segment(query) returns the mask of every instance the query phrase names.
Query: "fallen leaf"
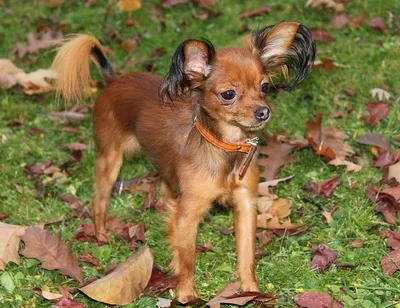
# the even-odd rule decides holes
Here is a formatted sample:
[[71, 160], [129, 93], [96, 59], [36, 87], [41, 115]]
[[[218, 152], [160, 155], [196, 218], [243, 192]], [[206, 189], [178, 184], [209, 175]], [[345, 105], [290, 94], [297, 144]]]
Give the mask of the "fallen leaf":
[[79, 281], [82, 282], [82, 272], [78, 265], [77, 257], [71, 253], [71, 244], [63, 244], [61, 240], [61, 235], [55, 236], [48, 231], [31, 226], [26, 229], [25, 233], [21, 238], [25, 244], [25, 248], [20, 253], [27, 258], [36, 258], [42, 262], [42, 267], [49, 270], [58, 269], [61, 273]]
[[296, 295], [294, 299], [295, 303], [301, 307], [314, 308], [340, 308], [345, 307], [340, 302], [333, 298], [331, 294], [319, 292], [310, 291], [308, 292], [304, 292]]
[[95, 235], [95, 231], [94, 226], [93, 224], [88, 224], [84, 223], [84, 224], [79, 225], [78, 229], [77, 229], [72, 238], [72, 239], [83, 242], [97, 243], [99, 244]]
[[273, 217], [269, 214], [267, 213], [263, 213], [265, 214], [261, 214], [257, 215], [257, 227], [259, 228], [272, 229], [296, 229], [304, 224], [301, 223], [292, 223], [290, 218], [283, 220], [279, 219], [279, 217]]
[[82, 304], [77, 302], [75, 299], [67, 298], [61, 298], [63, 299], [59, 300], [57, 304], [52, 306], [52, 308], [86, 308]]
[[325, 28], [315, 27], [313, 28], [311, 28], [311, 34], [315, 41], [318, 41], [328, 43], [332, 42], [336, 40], [334, 37], [329, 34]]
[[342, 165], [346, 166], [346, 171], [350, 171], [359, 172], [362, 168], [362, 166], [358, 165], [348, 161], [341, 159], [343, 158], [337, 157], [335, 159], [331, 160], [328, 164], [336, 166], [340, 166]]
[[28, 130], [28, 134], [33, 135], [37, 135], [46, 133], [45, 132], [45, 131], [39, 128], [32, 128]]
[[131, 12], [139, 10], [142, 6], [142, 5], [141, 1], [137, 0], [122, 0], [118, 3], [118, 7], [122, 10], [126, 12]]
[[77, 123], [81, 121], [85, 118], [85, 115], [81, 113], [72, 111], [61, 111], [57, 112], [53, 112], [48, 115], [48, 117], [50, 120], [55, 122], [66, 121], [74, 123]]
[[313, 66], [313, 70], [318, 70], [322, 68], [323, 69], [326, 71], [331, 71], [334, 67], [341, 68], [345, 68], [346, 66], [342, 64], [340, 64], [334, 61], [333, 59], [329, 58], [322, 58], [318, 60], [316, 60], [314, 61]]
[[364, 144], [376, 146], [386, 151], [388, 151], [391, 149], [391, 145], [389, 141], [388, 141], [381, 135], [377, 133], [367, 133], [356, 138], [356, 141], [362, 144]]
[[396, 249], [391, 251], [384, 256], [381, 262], [382, 269], [384, 274], [390, 276], [394, 274], [398, 269], [399, 271], [400, 259], [400, 250]]
[[234, 228], [230, 228], [232, 229], [223, 229], [219, 230], [220, 233], [224, 235], [230, 235], [234, 234]]
[[22, 126], [25, 120], [25, 119], [26, 118], [22, 117], [17, 120], [12, 120], [6, 125], [9, 127], [17, 127]]
[[322, 273], [328, 267], [332, 264], [336, 262], [337, 257], [337, 253], [335, 251], [331, 250], [326, 246], [323, 244], [321, 244], [317, 246], [312, 248], [311, 252], [313, 255], [313, 259], [309, 263], [310, 267], [312, 268], [319, 273]]
[[82, 133], [82, 132], [72, 127], [64, 127], [60, 130], [63, 132], [72, 133], [72, 134], [81, 135]]
[[344, 1], [336, 0], [307, 0], [306, 4], [304, 5], [307, 7], [311, 6], [312, 8], [319, 7], [324, 7], [329, 10], [333, 10], [337, 12], [341, 12], [344, 8], [344, 4], [342, 2]]
[[365, 105], [367, 109], [370, 114], [369, 116], [365, 116], [363, 117], [367, 125], [374, 126], [380, 121], [384, 118], [386, 117], [389, 112], [390, 106], [390, 104], [381, 102], [376, 102], [378, 103], [369, 103], [365, 104]]
[[363, 241], [360, 239], [354, 239], [356, 240], [352, 240], [350, 243], [350, 247], [355, 248], [362, 248], [364, 245]]
[[157, 298], [157, 300], [158, 300], [156, 304], [157, 308], [167, 308], [171, 307], [172, 300], [170, 299], [161, 298]]
[[260, 177], [264, 177], [266, 181], [270, 181], [275, 179], [281, 167], [286, 164], [296, 162], [298, 161], [298, 158], [289, 155], [297, 146], [285, 143], [279, 142], [277, 135], [269, 136], [264, 134], [260, 136], [267, 144], [267, 146], [260, 146], [260, 154], [264, 155], [268, 155], [268, 158], [262, 157], [260, 156], [258, 160], [258, 165], [264, 167], [264, 171], [260, 172]]
[[38, 165], [26, 165], [25, 167], [28, 171], [30, 173], [34, 175], [41, 175], [45, 174], [45, 170], [51, 166], [52, 162], [52, 160], [50, 160], [48, 161]]
[[325, 218], [327, 223], [329, 224], [333, 222], [334, 221], [333, 216], [332, 216], [335, 211], [339, 208], [339, 204], [338, 203], [336, 204], [328, 211], [322, 211], [322, 214]]
[[346, 89], [346, 88], [342, 90], [344, 94], [345, 94], [350, 97], [354, 97], [354, 91], [350, 89]]
[[376, 97], [379, 101], [388, 100], [391, 98], [390, 92], [389, 94], [386, 90], [379, 88], [375, 88], [369, 91], [374, 99]]
[[396, 200], [396, 201], [400, 200], [400, 186], [398, 185], [399, 186], [390, 187], [386, 188], [381, 191], [381, 194], [385, 194], [390, 196]]
[[10, 54], [14, 54], [17, 53], [19, 58], [24, 58], [27, 54], [31, 54], [41, 50], [55, 45], [55, 41], [60, 41], [63, 37], [62, 33], [59, 31], [53, 34], [51, 30], [47, 28], [46, 30], [38, 34], [30, 33], [27, 36], [28, 44], [27, 46], [20, 43], [17, 44], [15, 48], [10, 51]]
[[272, 236], [270, 232], [266, 230], [261, 230], [263, 231], [259, 231], [256, 233], [256, 237], [257, 237], [259, 242], [259, 246], [260, 248], [265, 246], [269, 244], [271, 242], [272, 238]]
[[57, 300], [63, 298], [63, 295], [59, 293], [50, 292], [42, 289], [38, 287], [35, 287], [31, 290], [38, 294], [42, 296], [44, 298], [48, 300], [53, 300], [51, 301]]
[[148, 246], [143, 246], [139, 251], [117, 266], [112, 272], [88, 285], [78, 289], [94, 300], [114, 305], [125, 305], [130, 303], [137, 299], [143, 291], [150, 280], [153, 264], [153, 257]]
[[293, 175], [289, 176], [284, 178], [273, 180], [262, 182], [258, 184], [258, 194], [260, 195], [269, 196], [268, 187], [274, 186], [274, 187], [278, 185], [281, 182], [289, 180], [295, 176]]
[[364, 12], [362, 16], [357, 18], [353, 18], [351, 21], [351, 27], [354, 29], [359, 28], [364, 22], [368, 17], [368, 13], [365, 9]]
[[80, 142], [77, 142], [73, 143], [67, 143], [63, 144], [58, 148], [63, 149], [69, 149], [75, 151], [80, 150], [84, 150], [88, 149], [88, 146]]
[[1, 214], [0, 212], [0, 220], [2, 220], [8, 217], [10, 216], [7, 214]]
[[10, 262], [14, 263], [19, 264], [20, 260], [18, 253], [20, 240], [20, 237], [24, 234], [27, 227], [21, 226], [2, 223], [0, 221], [0, 270], [5, 270], [6, 265]]
[[290, 236], [294, 236], [303, 234], [311, 230], [311, 226], [309, 226], [309, 227], [301, 229], [293, 229], [289, 230], [277, 229], [272, 230], [273, 235], [286, 238]]
[[155, 294], [158, 294], [163, 293], [171, 289], [172, 289], [176, 288], [177, 284], [177, 277], [175, 276], [170, 276], [165, 273], [158, 265], [154, 265], [152, 269], [152, 271], [150, 279], [146, 287], [143, 292], [147, 295], [151, 296]]
[[330, 24], [333, 28], [340, 29], [350, 22], [351, 18], [348, 14], [344, 13], [341, 13], [334, 15], [330, 22]]
[[382, 17], [377, 17], [373, 18], [368, 21], [368, 25], [372, 27], [375, 30], [382, 33], [386, 31], [386, 25]]
[[317, 183], [317, 195], [321, 196], [323, 195], [328, 198], [332, 196], [334, 189], [339, 185], [338, 181], [340, 177], [340, 175], [331, 178], [319, 183]]
[[400, 183], [400, 161], [394, 164], [389, 166], [388, 169], [388, 173], [387, 177], [389, 180], [393, 178], [399, 183]]
[[191, 2], [191, 0], [162, 0], [162, 2], [161, 3], [164, 8], [168, 8], [179, 4], [182, 4]]
[[206, 306], [207, 304], [211, 308], [219, 308], [221, 304], [231, 304], [241, 306], [246, 304], [253, 300], [258, 299], [262, 300], [264, 305], [271, 304], [275, 304], [275, 298], [270, 293], [252, 292], [240, 292], [240, 285], [239, 281], [234, 283], [230, 283], [223, 288], [217, 295], [207, 302]]
[[100, 266], [100, 265], [99, 261], [90, 254], [86, 252], [84, 252], [79, 256], [79, 260], [80, 262], [84, 262], [92, 264], [96, 266]]
[[385, 168], [391, 166], [394, 162], [394, 156], [391, 150], [388, 150], [390, 151], [379, 153], [378, 152], [378, 156], [374, 161], [373, 159], [372, 165], [375, 167], [381, 168]]
[[243, 19], [258, 16], [268, 14], [272, 11], [272, 8], [269, 6], [263, 6], [257, 8], [251, 9], [241, 13], [239, 16], [239, 19]]
[[387, 241], [387, 247], [391, 247], [393, 249], [400, 249], [400, 232], [392, 231], [390, 231], [389, 234]]

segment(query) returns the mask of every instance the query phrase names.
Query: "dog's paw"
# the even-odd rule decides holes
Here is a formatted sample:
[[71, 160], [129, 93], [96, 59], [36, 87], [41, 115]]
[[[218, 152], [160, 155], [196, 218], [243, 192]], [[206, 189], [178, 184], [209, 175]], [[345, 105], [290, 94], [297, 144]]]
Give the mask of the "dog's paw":
[[97, 242], [99, 246], [103, 245], [108, 244], [108, 236], [107, 238], [106, 234], [102, 233], [97, 233], [96, 236]]
[[241, 287], [244, 292], [259, 292], [259, 288], [258, 287], [257, 282], [253, 281], [249, 282], [242, 282], [242, 286]]
[[195, 300], [197, 297], [196, 293], [193, 288], [189, 288], [187, 287], [179, 288], [178, 286], [177, 291], [177, 299], [180, 303], [184, 304]]

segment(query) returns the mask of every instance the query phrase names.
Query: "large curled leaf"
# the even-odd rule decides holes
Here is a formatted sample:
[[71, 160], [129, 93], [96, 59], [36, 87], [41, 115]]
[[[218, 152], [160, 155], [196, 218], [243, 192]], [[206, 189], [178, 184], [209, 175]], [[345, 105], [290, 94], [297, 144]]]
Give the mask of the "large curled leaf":
[[18, 254], [18, 250], [20, 241], [20, 237], [24, 234], [26, 227], [16, 225], [12, 225], [3, 223], [0, 223], [0, 270], [4, 270], [6, 265], [10, 262], [15, 262], [13, 263], [19, 264], [20, 259]]
[[95, 300], [109, 304], [116, 305], [126, 305], [136, 300], [146, 287], [150, 279], [153, 265], [153, 257], [150, 250], [147, 246], [144, 246], [136, 253], [120, 264], [108, 274], [102, 278], [90, 284], [78, 289], [88, 296]]

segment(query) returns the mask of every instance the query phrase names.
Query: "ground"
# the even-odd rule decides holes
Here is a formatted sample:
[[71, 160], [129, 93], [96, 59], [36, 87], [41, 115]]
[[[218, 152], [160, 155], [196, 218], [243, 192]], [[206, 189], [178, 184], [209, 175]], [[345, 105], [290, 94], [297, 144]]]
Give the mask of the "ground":
[[[330, 43], [317, 42], [317, 59], [330, 58], [346, 67], [315, 72], [296, 90], [278, 95], [272, 94], [269, 100], [274, 107], [272, 118], [265, 131], [271, 133], [286, 129], [287, 135], [299, 138], [304, 136], [306, 122], [317, 110], [323, 114], [323, 125], [331, 125], [345, 131], [349, 138], [348, 142], [356, 150], [356, 161], [365, 167], [359, 173], [345, 172], [344, 168], [327, 165], [311, 148], [294, 152], [300, 162], [285, 165], [278, 177], [295, 175], [292, 180], [281, 184], [273, 191], [276, 195], [293, 200], [293, 217], [298, 211], [302, 213], [301, 220], [312, 229], [304, 234], [285, 239], [276, 236], [266, 248], [271, 254], [258, 261], [256, 271], [260, 288], [279, 296], [278, 307], [290, 307], [294, 305], [291, 298], [300, 292], [311, 290], [330, 293], [348, 307], [396, 307], [400, 301], [400, 285], [398, 272], [392, 277], [383, 274], [380, 264], [382, 257], [388, 252], [385, 241], [376, 232], [389, 228], [365, 196], [365, 188], [381, 180], [383, 171], [369, 166], [373, 156], [368, 147], [357, 143], [354, 138], [368, 132], [377, 132], [389, 140], [398, 150], [400, 133], [399, 118], [400, 111], [398, 82], [400, 50], [400, 4], [397, 0], [379, 1], [353, 1], [345, 4], [345, 12], [355, 18], [368, 14], [367, 20], [356, 30], [348, 26], [336, 30], [328, 24], [334, 13], [318, 8], [304, 8], [305, 1], [267, 1], [271, 13], [241, 20], [238, 16], [243, 11], [265, 5], [265, 1], [241, 1], [219, 0], [212, 9], [223, 13], [220, 17], [203, 21], [198, 17], [201, 10], [196, 4], [184, 4], [162, 10], [165, 20], [165, 28], [161, 32], [160, 17], [153, 8], [159, 1], [143, 1], [143, 8], [133, 13], [121, 12], [117, 6], [99, 0], [88, 8], [83, 1], [66, 1], [61, 5], [49, 6], [39, 1], [28, 2], [23, 5], [6, 0], [2, 3], [0, 38], [0, 58], [11, 58], [17, 66], [29, 71], [50, 66], [54, 53], [51, 49], [43, 50], [20, 59], [8, 54], [18, 42], [26, 43], [26, 34], [37, 31], [39, 25], [46, 24], [53, 28], [61, 27], [64, 35], [71, 33], [91, 33], [99, 38], [115, 52], [108, 57], [119, 71], [143, 71], [147, 67], [140, 62], [149, 58], [155, 48], [163, 48], [167, 51], [150, 63], [155, 74], [166, 75], [171, 55], [180, 42], [187, 38], [207, 38], [217, 47], [241, 45], [248, 33], [283, 20], [297, 20], [310, 27], [324, 27], [336, 40]], [[95, 153], [90, 114], [81, 123], [71, 125], [83, 134], [76, 135], [60, 131], [66, 124], [49, 120], [48, 113], [64, 108], [63, 104], [56, 100], [53, 93], [31, 96], [24, 95], [19, 87], [0, 91], [0, 212], [10, 216], [1, 222], [19, 225], [31, 225], [70, 213], [69, 206], [57, 198], [61, 195], [74, 195], [89, 206], [92, 192]], [[199, 296], [207, 300], [233, 279], [236, 260], [233, 235], [221, 235], [219, 230], [233, 227], [233, 214], [231, 209], [214, 207], [200, 226], [198, 245], [210, 242], [214, 252], [197, 253], [196, 284]], [[57, 291], [58, 285], [77, 286], [76, 282], [55, 271], [42, 270], [37, 261], [22, 257], [20, 265], [8, 264], [5, 271], [0, 272], [0, 304], [9, 307], [49, 307], [53, 304], [43, 299], [31, 290], [37, 285], [51, 291]], [[144, 196], [124, 192], [112, 197], [110, 214], [129, 217], [130, 222], [144, 222], [147, 229], [145, 244], [151, 248], [156, 262], [164, 269], [171, 258], [165, 238], [165, 227], [162, 214], [154, 210], [145, 211], [140, 215], [131, 215], [143, 205]], [[58, 148], [61, 144], [76, 142], [81, 140], [89, 147], [83, 154], [81, 162], [70, 167], [68, 177], [61, 183], [47, 187], [44, 197], [36, 199], [34, 181], [26, 176], [26, 165], [35, 165], [53, 159], [53, 165], [60, 165], [70, 159], [69, 151]], [[342, 173], [339, 185], [331, 198], [317, 200], [326, 210], [338, 202], [339, 206], [330, 225], [326, 223], [317, 207], [303, 200], [307, 193], [300, 188], [310, 180], [318, 182]], [[112, 260], [118, 263], [126, 259], [132, 253], [126, 243], [117, 237], [111, 237], [109, 245], [101, 246], [92, 243], [72, 241], [72, 251], [77, 254], [88, 252], [98, 259], [103, 268]], [[377, 101], [369, 94], [372, 88], [384, 88], [392, 94], [391, 109], [388, 116], [373, 127], [366, 125], [361, 116], [367, 115], [365, 103]], [[335, 266], [320, 274], [309, 268], [311, 246], [323, 243], [337, 252], [339, 262], [358, 265], [351, 270]], [[128, 179], [153, 170], [144, 157], [126, 161], [119, 179]], [[77, 218], [47, 227], [54, 234], [61, 232], [63, 241], [71, 239], [79, 223]], [[139, 43], [129, 54], [123, 50], [117, 41], [135, 38], [139, 34], [143, 35]], [[388, 28], [382, 33], [367, 25], [368, 19], [382, 16]], [[155, 298], [144, 296], [127, 307], [155, 307]], [[354, 111], [342, 118], [330, 118], [330, 113], [351, 105], [355, 107]], [[78, 292], [76, 299], [88, 307], [105, 307]], [[96, 268], [86, 263], [80, 263], [86, 279], [99, 274]], [[350, 248], [350, 241], [361, 238], [365, 247], [358, 249]], [[25, 118], [23, 125], [9, 128], [10, 120]], [[127, 27], [125, 21], [130, 17], [138, 21], [137, 25]], [[44, 133], [32, 135], [27, 134], [31, 128], [40, 128]], [[4, 273], [13, 280], [13, 288], [5, 283]], [[342, 89], [351, 89], [355, 96], [347, 96]], [[358, 189], [348, 187], [353, 181], [361, 185]], [[118, 39], [108, 35], [111, 28]], [[84, 102], [92, 104], [95, 95]], [[133, 54], [132, 66], [126, 64]]]

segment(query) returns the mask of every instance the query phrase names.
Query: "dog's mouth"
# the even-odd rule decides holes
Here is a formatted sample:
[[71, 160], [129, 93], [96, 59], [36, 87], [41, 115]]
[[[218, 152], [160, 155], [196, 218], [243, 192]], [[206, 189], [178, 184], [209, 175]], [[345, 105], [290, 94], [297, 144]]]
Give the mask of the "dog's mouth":
[[243, 126], [244, 129], [248, 131], [257, 131], [263, 128], [267, 123], [269, 119], [268, 119], [264, 121], [250, 126]]

